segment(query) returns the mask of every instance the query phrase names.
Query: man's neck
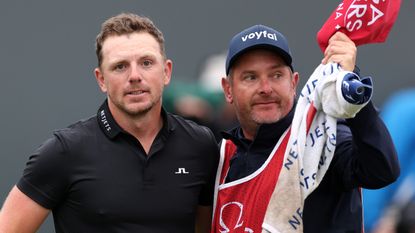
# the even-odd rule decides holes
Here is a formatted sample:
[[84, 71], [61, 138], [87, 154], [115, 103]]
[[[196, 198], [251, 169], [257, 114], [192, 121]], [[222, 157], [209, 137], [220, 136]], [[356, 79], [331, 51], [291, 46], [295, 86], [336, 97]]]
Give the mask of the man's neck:
[[128, 114], [112, 109], [110, 104], [110, 110], [114, 118], [114, 119], [121, 128], [136, 138], [140, 143], [144, 149], [147, 154], [148, 154], [152, 144], [158, 133], [161, 129], [163, 125], [163, 119], [161, 113], [161, 106], [155, 106], [149, 111], [143, 114], [132, 116]]

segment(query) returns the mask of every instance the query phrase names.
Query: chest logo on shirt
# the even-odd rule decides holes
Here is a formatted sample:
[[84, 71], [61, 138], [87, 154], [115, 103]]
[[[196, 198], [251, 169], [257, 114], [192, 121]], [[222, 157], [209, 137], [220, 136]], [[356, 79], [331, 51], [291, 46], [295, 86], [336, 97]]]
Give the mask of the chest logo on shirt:
[[219, 221], [220, 227], [220, 233], [227, 233], [235, 231], [239, 231], [244, 228], [244, 232], [251, 233], [255, 233], [252, 229], [247, 227], [243, 227], [244, 222], [242, 218], [243, 214], [243, 204], [239, 202], [233, 201], [234, 202], [229, 202], [223, 205], [220, 210], [220, 223]]
[[187, 172], [185, 168], [178, 168], [178, 171], [175, 172], [175, 174], [189, 174], [188, 170]]

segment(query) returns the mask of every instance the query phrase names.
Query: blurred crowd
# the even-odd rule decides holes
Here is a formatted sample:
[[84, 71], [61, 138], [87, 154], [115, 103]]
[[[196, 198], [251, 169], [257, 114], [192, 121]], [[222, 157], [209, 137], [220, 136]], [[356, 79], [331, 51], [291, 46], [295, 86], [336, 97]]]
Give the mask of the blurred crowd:
[[370, 233], [415, 233], [415, 136], [415, 124], [412, 123], [415, 116], [415, 89], [408, 89], [397, 92], [388, 99], [381, 109], [381, 116], [389, 130], [395, 145], [397, 151], [401, 169], [401, 174], [396, 182], [380, 190], [364, 190], [363, 195], [363, 203], [364, 203], [366, 231]]
[[177, 80], [173, 78], [170, 84], [164, 92], [163, 101], [163, 106], [169, 111], [208, 127], [213, 131], [218, 142], [222, 138], [220, 132], [226, 130], [236, 127], [237, 121], [233, 108], [225, 100], [221, 85], [221, 78], [225, 76], [225, 53], [209, 56], [202, 65], [198, 78], [193, 81], [189, 81]]

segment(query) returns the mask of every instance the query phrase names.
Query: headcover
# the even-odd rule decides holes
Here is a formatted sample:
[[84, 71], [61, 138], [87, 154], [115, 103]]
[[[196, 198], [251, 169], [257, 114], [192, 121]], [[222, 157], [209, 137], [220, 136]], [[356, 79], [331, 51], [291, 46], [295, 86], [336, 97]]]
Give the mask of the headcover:
[[226, 60], [226, 75], [228, 75], [231, 67], [234, 63], [238, 57], [249, 50], [256, 48], [264, 48], [269, 49], [279, 54], [289, 67], [293, 70], [292, 63], [292, 59], [288, 43], [285, 37], [279, 32], [272, 28], [262, 25], [257, 25], [250, 27], [237, 34], [231, 39]]
[[334, 11], [317, 34], [317, 40], [322, 51], [324, 52], [328, 44], [329, 39], [335, 32], [339, 30], [347, 35], [357, 46], [359, 45], [373, 43], [380, 43], [385, 41], [398, 15], [400, 7], [401, 0], [343, 0]]

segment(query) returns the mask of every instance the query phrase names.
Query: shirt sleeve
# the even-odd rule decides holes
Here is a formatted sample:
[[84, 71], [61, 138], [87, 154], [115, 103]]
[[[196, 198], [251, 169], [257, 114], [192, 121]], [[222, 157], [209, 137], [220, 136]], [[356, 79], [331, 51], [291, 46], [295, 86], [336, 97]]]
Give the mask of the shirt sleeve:
[[23, 175], [17, 184], [18, 188], [29, 197], [42, 206], [48, 209], [51, 209], [58, 204], [64, 195], [67, 184], [65, 160], [65, 152], [60, 140], [56, 135], [46, 141], [30, 156], [23, 173]]
[[373, 104], [370, 101], [355, 117], [338, 123], [337, 136], [337, 144], [335, 154], [332, 163], [332, 172], [336, 173], [344, 189], [349, 189], [359, 187], [371, 189], [381, 188], [393, 182], [398, 178], [400, 171], [396, 151], [390, 135]]

